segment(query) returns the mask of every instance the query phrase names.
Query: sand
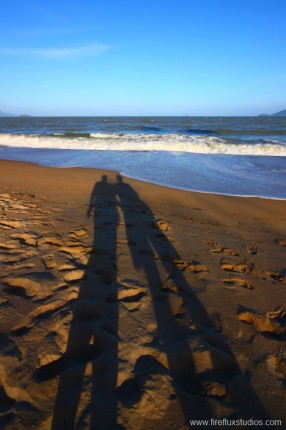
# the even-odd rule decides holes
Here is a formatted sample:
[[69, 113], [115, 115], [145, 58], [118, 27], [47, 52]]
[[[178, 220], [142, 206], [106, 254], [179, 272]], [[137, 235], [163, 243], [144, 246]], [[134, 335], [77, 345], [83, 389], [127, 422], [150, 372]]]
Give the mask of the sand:
[[230, 197], [180, 191], [120, 177], [115, 172], [76, 168], [56, 169], [25, 163], [1, 161], [0, 200], [1, 215], [0, 266], [0, 427], [4, 429], [131, 429], [148, 430], [204, 428], [188, 423], [195, 419], [262, 419], [282, 420], [286, 426], [285, 395], [286, 371], [286, 307], [285, 300], [286, 278], [285, 258], [286, 234], [285, 222], [286, 202], [251, 198]]

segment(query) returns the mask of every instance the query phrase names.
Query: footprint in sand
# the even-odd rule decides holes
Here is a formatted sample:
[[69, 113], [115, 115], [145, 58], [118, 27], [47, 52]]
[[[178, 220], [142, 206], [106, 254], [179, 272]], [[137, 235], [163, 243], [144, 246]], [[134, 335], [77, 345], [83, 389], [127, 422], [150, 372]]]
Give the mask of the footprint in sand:
[[32, 328], [36, 323], [41, 321], [44, 318], [46, 318], [58, 310], [63, 306], [63, 301], [54, 301], [54, 302], [38, 307], [27, 315], [17, 324], [12, 328], [11, 333], [15, 335], [20, 335], [26, 332]]
[[153, 223], [150, 225], [154, 228], [156, 228], [162, 231], [166, 231], [170, 230], [170, 227], [166, 222], [165, 223], [163, 219], [159, 219], [157, 220]]
[[79, 229], [72, 231], [69, 235], [70, 238], [72, 239], [76, 239], [76, 240], [84, 238], [88, 236], [88, 230], [85, 228], [79, 228]]
[[9, 265], [13, 265], [19, 263], [21, 263], [36, 255], [34, 252], [30, 252], [21, 250], [9, 250], [9, 252], [5, 252], [0, 254], [0, 260], [1, 264]]
[[222, 251], [225, 254], [232, 256], [239, 256], [239, 255], [238, 251], [231, 249], [227, 248], [223, 248]]
[[204, 240], [204, 244], [205, 243], [210, 246], [214, 248], [217, 247], [219, 247], [218, 243], [211, 240]]
[[50, 287], [53, 292], [62, 290], [70, 287], [69, 286], [69, 285], [64, 282], [59, 282], [55, 284]]
[[190, 271], [192, 273], [208, 272], [208, 268], [204, 265], [197, 261], [193, 260], [190, 264], [187, 265], [186, 270]]
[[56, 237], [51, 236], [49, 237], [41, 237], [38, 241], [38, 245], [46, 245], [56, 246], [58, 247], [63, 246], [63, 241], [60, 239]]
[[69, 272], [64, 275], [64, 281], [67, 282], [75, 282], [83, 280], [85, 277], [85, 271], [81, 270], [74, 270]]
[[82, 257], [82, 256], [87, 254], [91, 252], [93, 253], [93, 249], [92, 251], [91, 248], [83, 246], [69, 246], [65, 247], [62, 247], [58, 250], [61, 252], [67, 254], [71, 257], [77, 259]]
[[256, 255], [257, 253], [257, 246], [255, 245], [251, 245], [253, 246], [247, 246], [247, 250], [250, 255]]
[[38, 364], [37, 369], [40, 370], [44, 369], [50, 365], [54, 364], [55, 363], [62, 357], [62, 354], [58, 353], [53, 353], [55, 354], [43, 352], [38, 354]]
[[139, 310], [142, 304], [141, 301], [147, 294], [147, 290], [145, 285], [138, 281], [130, 279], [125, 279], [120, 282], [120, 288], [118, 289], [117, 298], [120, 302], [124, 308], [131, 312], [134, 312]]
[[3, 366], [0, 366], [0, 414], [3, 419], [7, 416], [6, 414], [15, 404], [17, 401], [20, 405], [20, 401], [22, 404], [22, 408], [26, 407], [31, 410], [33, 407], [32, 400], [26, 391], [18, 387], [14, 387], [10, 385], [9, 378]]
[[0, 414], [3, 414], [11, 409], [15, 402], [15, 399], [11, 398], [6, 392], [5, 389], [1, 383], [0, 381]]
[[17, 229], [22, 228], [24, 224], [23, 223], [21, 220], [1, 220], [0, 223], [3, 229]]
[[270, 355], [267, 360], [267, 364], [269, 369], [276, 377], [285, 381], [286, 381], [286, 359], [284, 358], [280, 358], [274, 355]]
[[234, 289], [237, 287], [241, 287], [249, 289], [253, 289], [254, 288], [252, 284], [246, 281], [245, 279], [241, 278], [227, 278], [229, 279], [224, 279], [222, 280], [224, 288], [233, 290]]
[[182, 297], [176, 294], [172, 293], [168, 295], [167, 299], [169, 304], [170, 310], [172, 314], [175, 318], [181, 318], [185, 317], [188, 313], [188, 312], [184, 305], [184, 301]]
[[20, 242], [21, 243], [25, 245], [34, 246], [34, 248], [37, 244], [37, 234], [33, 232], [31, 233], [16, 233], [9, 236], [13, 239], [18, 239]]
[[18, 243], [12, 242], [12, 243], [7, 242], [5, 243], [0, 243], [0, 250], [8, 251], [9, 253], [9, 250], [14, 250], [18, 248]]
[[77, 268], [74, 265], [70, 264], [64, 264], [60, 266], [59, 267], [59, 271], [63, 271], [62, 272], [75, 270]]
[[138, 301], [147, 294], [146, 291], [142, 290], [142, 288], [132, 288], [124, 289], [126, 288], [122, 289], [119, 289], [118, 292], [118, 300], [122, 302], [136, 302]]
[[232, 256], [239, 256], [239, 254], [237, 250], [232, 249], [225, 247], [223, 247], [216, 242], [210, 240], [206, 240], [204, 241], [207, 245], [211, 246], [210, 252], [215, 253], [219, 253], [217, 254], [223, 253]]
[[142, 282], [135, 279], [129, 278], [123, 278], [118, 280], [121, 286], [128, 289], [128, 288], [132, 288], [136, 287], [146, 288], [146, 285]]
[[268, 276], [276, 281], [283, 282], [284, 282], [285, 278], [285, 276], [280, 272], [274, 272], [270, 271], [272, 272], [266, 272]]
[[146, 421], [151, 415], [153, 419], [159, 420], [165, 418], [167, 412], [170, 407], [170, 403], [176, 396], [175, 390], [168, 369], [163, 365], [151, 354], [144, 354], [144, 349], [141, 348], [139, 357], [136, 360], [132, 374], [120, 375], [122, 380], [117, 390], [118, 397], [122, 405], [140, 411], [140, 415]]
[[252, 325], [258, 332], [263, 333], [278, 335], [282, 335], [286, 333], [286, 310], [280, 309], [268, 312], [265, 315], [257, 314], [251, 311], [240, 312], [238, 316], [239, 320], [245, 323]]
[[215, 381], [207, 381], [202, 384], [202, 394], [207, 396], [208, 397], [219, 399], [225, 398], [228, 392], [227, 387], [223, 384], [219, 383]]
[[12, 294], [35, 301], [39, 301], [49, 298], [53, 293], [53, 289], [60, 283], [56, 281], [55, 276], [50, 272], [45, 271], [43, 272], [34, 272], [21, 277], [19, 276], [15, 276], [7, 277], [0, 280], [4, 284], [6, 293]]
[[35, 297], [41, 289], [41, 284], [31, 279], [18, 277], [13, 277], [9, 278], [5, 278], [1, 281], [8, 286], [8, 291], [14, 294], [22, 296], [29, 298]]
[[174, 266], [179, 269], [183, 269], [187, 267], [188, 267], [188, 265], [183, 259], [179, 258], [176, 256], [164, 255], [162, 258], [163, 260], [168, 262], [172, 264]]
[[173, 282], [172, 279], [166, 279], [168, 280], [164, 281], [160, 287], [160, 289], [164, 292], [168, 293], [170, 292], [175, 293], [180, 292], [185, 290], [179, 285], [178, 284]]
[[242, 273], [248, 273], [251, 271], [251, 267], [249, 265], [241, 264], [235, 265], [227, 263], [222, 263], [221, 265], [221, 269], [225, 271], [237, 272]]
[[286, 240], [284, 239], [276, 239], [275, 242], [281, 246], [285, 247], [286, 245]]
[[[21, 264], [13, 264], [13, 270], [14, 272], [19, 270], [26, 271], [24, 270], [29, 270], [35, 267], [35, 264], [33, 263], [23, 263]], [[12, 268], [8, 266], [7, 269], [8, 274]]]

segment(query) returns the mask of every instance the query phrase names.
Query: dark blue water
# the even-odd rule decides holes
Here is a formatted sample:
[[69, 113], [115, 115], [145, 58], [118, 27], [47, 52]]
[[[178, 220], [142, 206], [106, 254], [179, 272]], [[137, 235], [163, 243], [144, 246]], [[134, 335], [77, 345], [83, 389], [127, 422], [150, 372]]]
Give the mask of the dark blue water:
[[185, 135], [212, 136], [260, 138], [264, 136], [272, 136], [281, 137], [285, 142], [286, 136], [286, 117], [272, 117], [267, 117], [4, 117], [0, 118], [0, 133], [53, 135], [59, 133], [70, 135], [96, 133], [127, 133], [170, 134], [174, 133]]

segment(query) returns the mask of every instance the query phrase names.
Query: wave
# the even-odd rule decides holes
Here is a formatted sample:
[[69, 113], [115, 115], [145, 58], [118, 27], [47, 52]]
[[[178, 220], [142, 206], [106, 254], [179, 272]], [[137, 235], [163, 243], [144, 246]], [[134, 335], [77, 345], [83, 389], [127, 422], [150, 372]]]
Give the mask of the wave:
[[273, 130], [269, 129], [249, 129], [243, 128], [239, 129], [227, 128], [205, 129], [186, 128], [188, 129], [183, 129], [183, 132], [187, 133], [191, 135], [210, 135], [233, 136], [286, 136], [286, 129], [277, 129]]
[[216, 130], [202, 129], [189, 128], [191, 129], [185, 129], [184, 131], [189, 134], [192, 135], [216, 135], [220, 133]]
[[155, 126], [148, 126], [144, 125], [132, 126], [128, 125], [128, 129], [131, 131], [136, 131], [151, 132], [159, 132], [163, 130], [159, 127]]
[[168, 134], [164, 135], [150, 134], [103, 133], [75, 133], [70, 136], [70, 132], [51, 136], [37, 135], [26, 135], [0, 134], [0, 146], [4, 146], [28, 148], [37, 148], [60, 149], [72, 150], [125, 151], [159, 151], [216, 154], [247, 155], [274, 156], [286, 156], [286, 147], [285, 143], [275, 140], [267, 139], [262, 139], [256, 142], [234, 139], [230, 139], [213, 136], [208, 136]]
[[260, 128], [256, 129], [250, 128], [251, 129], [246, 128], [236, 129], [227, 128], [223, 129], [224, 128], [219, 128], [215, 130], [210, 131], [221, 135], [225, 135], [234, 136], [234, 135], [241, 136], [279, 136], [286, 136], [286, 130], [284, 129], [275, 129], [275, 130], [268, 128], [269, 129], [264, 129]]
[[54, 133], [49, 136], [53, 137], [60, 136], [64, 138], [90, 138], [90, 133], [77, 132], [69, 131], [70, 132], [58, 133]]

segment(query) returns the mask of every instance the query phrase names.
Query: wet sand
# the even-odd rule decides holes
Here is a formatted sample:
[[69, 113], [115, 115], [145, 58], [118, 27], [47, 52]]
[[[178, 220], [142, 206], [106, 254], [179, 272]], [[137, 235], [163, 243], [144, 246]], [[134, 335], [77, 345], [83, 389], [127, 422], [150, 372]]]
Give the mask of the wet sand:
[[4, 429], [174, 429], [202, 428], [188, 423], [194, 419], [273, 419], [286, 421], [285, 403], [286, 359], [285, 345], [286, 333], [285, 289], [286, 285], [285, 251], [286, 243], [286, 201], [231, 197], [181, 191], [120, 177], [116, 172], [76, 168], [58, 169], [42, 167], [27, 163], [0, 161], [0, 205], [1, 211], [0, 268], [0, 427]]

